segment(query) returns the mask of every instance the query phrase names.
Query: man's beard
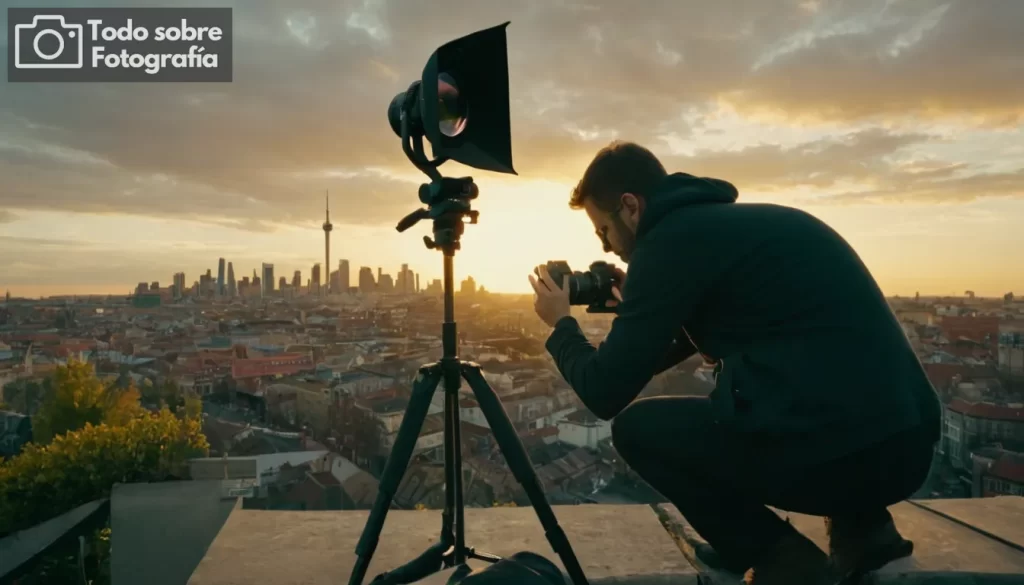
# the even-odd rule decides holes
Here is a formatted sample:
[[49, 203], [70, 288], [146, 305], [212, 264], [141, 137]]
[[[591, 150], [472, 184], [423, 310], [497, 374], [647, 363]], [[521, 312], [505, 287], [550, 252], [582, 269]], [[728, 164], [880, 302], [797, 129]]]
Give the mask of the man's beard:
[[620, 238], [621, 246], [621, 251], [617, 254], [622, 261], [628, 264], [636, 245], [636, 239], [635, 234], [620, 217], [616, 216], [613, 221], [616, 230]]

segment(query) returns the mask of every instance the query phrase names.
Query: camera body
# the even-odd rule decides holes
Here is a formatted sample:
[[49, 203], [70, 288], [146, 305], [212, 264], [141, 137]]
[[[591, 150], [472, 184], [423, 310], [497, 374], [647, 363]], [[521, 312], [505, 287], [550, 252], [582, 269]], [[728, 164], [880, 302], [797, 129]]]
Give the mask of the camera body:
[[612, 291], [615, 286], [620, 284], [617, 278], [615, 265], [602, 261], [593, 262], [587, 272], [572, 271], [567, 262], [563, 261], [548, 261], [545, 266], [549, 274], [559, 287], [563, 281], [565, 276], [569, 275], [569, 300], [571, 305], [587, 305], [587, 313], [616, 313], [616, 308], [607, 306], [608, 301], [616, 300]]
[[83, 65], [83, 39], [84, 33], [82, 24], [70, 24], [61, 15], [36, 15], [31, 24], [19, 24], [15, 26], [14, 50], [15, 54], [14, 65], [16, 69], [81, 69]]

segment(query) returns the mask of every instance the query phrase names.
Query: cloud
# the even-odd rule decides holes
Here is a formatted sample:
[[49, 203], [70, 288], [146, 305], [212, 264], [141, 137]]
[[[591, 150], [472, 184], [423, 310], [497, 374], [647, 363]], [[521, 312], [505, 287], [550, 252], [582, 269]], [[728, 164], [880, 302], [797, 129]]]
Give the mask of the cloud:
[[355, 171], [336, 170], [311, 173], [258, 171], [200, 177], [155, 166], [133, 171], [105, 162], [61, 162], [44, 149], [16, 151], [0, 149], [0, 171], [0, 175], [10, 178], [0, 189], [5, 206], [23, 209], [57, 209], [90, 213], [118, 213], [188, 219], [253, 231], [271, 231], [273, 223], [298, 224], [322, 221], [324, 210], [324, 192], [334, 193], [334, 216], [339, 223], [372, 224], [391, 220], [405, 210], [414, 199], [415, 185], [409, 180], [370, 169]]
[[94, 247], [92, 243], [86, 241], [63, 239], [7, 236], [0, 236], [0, 242], [6, 248], [22, 250], [28, 249], [47, 248], [58, 248], [65, 249], [70, 248], [77, 249]]
[[756, 69], [739, 85], [726, 94], [730, 99], [753, 110], [766, 109], [821, 118], [855, 120], [876, 116], [901, 117], [916, 113], [933, 117], [969, 115], [997, 125], [1018, 124], [1024, 121], [1024, 36], [1024, 3], [1013, 0], [993, 0], [988, 2], [915, 0], [900, 1], [859, 1], [857, 13], [849, 12], [853, 3], [825, 3], [814, 25], [782, 40], [781, 45], [791, 50], [769, 52], [772, 58]]
[[[713, 3], [687, 0], [638, 8], [617, 0], [433, 1], [376, 0], [236, 0], [233, 84], [7, 84], [0, 87], [0, 209], [46, 209], [186, 218], [243, 230], [266, 231], [278, 224], [314, 225], [323, 219], [323, 190], [331, 190], [336, 224], [390, 222], [407, 212], [416, 182], [384, 115], [390, 99], [420, 73], [427, 56], [442, 42], [509, 19], [514, 162], [521, 176], [573, 183], [596, 150], [615, 137], [656, 146], [674, 165], [732, 179], [745, 187], [769, 190], [800, 185], [826, 187], [850, 181], [921, 188], [924, 199], [952, 192], [935, 186], [955, 181], [984, 193], [1020, 194], [993, 176], [948, 177], [905, 174], [887, 155], [934, 140], [926, 127], [930, 120], [978, 117], [988, 124], [1019, 124], [1024, 107], [1024, 3], [1011, 0], [936, 2], [918, 0], [809, 3], [797, 0], [725, 0]], [[769, 114], [786, 123], [849, 123], [848, 136], [794, 147], [765, 143], [680, 157], [664, 147], [664, 138], [685, 139], [722, 102], [749, 116]], [[148, 0], [135, 5], [167, 5]]]
[[890, 133], [878, 128], [852, 133], [846, 136], [821, 140], [786, 148], [775, 145], [761, 145], [734, 151], [700, 151], [689, 157], [675, 157], [666, 161], [669, 166], [684, 169], [692, 174], [717, 177], [727, 177], [738, 186], [767, 190], [801, 186], [825, 188], [844, 182], [863, 182], [892, 172], [893, 164], [887, 158], [904, 148], [934, 139], [928, 135]]
[[875, 189], [842, 193], [829, 197], [828, 202], [841, 204], [852, 203], [919, 203], [923, 202], [940, 203], [964, 203], [984, 198], [1005, 197], [1024, 198], [1024, 169], [1013, 172], [991, 173], [981, 173], [965, 176], [939, 176], [944, 173], [896, 173], [889, 177], [886, 184]]
[[5, 210], [0, 210], [0, 224], [11, 223], [18, 220], [18, 216], [12, 212]]

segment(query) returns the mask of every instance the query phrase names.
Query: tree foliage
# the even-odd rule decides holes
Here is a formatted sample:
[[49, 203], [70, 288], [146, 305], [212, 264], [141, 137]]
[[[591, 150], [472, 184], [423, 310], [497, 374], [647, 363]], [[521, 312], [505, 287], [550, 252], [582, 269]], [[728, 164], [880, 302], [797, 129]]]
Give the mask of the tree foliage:
[[207, 455], [209, 446], [198, 418], [179, 418], [164, 408], [158, 413], [142, 413], [118, 426], [86, 422], [83, 428], [56, 437], [47, 445], [30, 444], [17, 456], [0, 463], [0, 535], [26, 528], [66, 512], [77, 506], [99, 498], [108, 497], [114, 483], [161, 481], [173, 477], [183, 477], [188, 459]]
[[201, 416], [202, 412], [202, 400], [195, 392], [181, 388], [177, 383], [170, 379], [166, 379], [160, 387], [158, 392], [159, 396], [160, 406], [168, 408], [182, 418], [197, 418]]
[[138, 391], [131, 385], [127, 388], [120, 388], [115, 384], [106, 384], [98, 378], [90, 364], [76, 361], [69, 361], [68, 365], [58, 367], [51, 378], [50, 389], [33, 421], [33, 437], [36, 442], [44, 444], [67, 432], [80, 429], [88, 424], [95, 425], [104, 424], [123, 425], [142, 413]]

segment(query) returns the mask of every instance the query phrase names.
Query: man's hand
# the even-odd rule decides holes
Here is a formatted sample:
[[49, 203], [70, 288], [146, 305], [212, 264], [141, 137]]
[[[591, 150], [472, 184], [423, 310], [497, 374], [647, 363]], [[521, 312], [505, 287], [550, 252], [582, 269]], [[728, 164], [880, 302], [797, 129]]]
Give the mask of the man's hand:
[[619, 305], [622, 301], [622, 294], [621, 290], [624, 285], [626, 277], [626, 272], [616, 266], [614, 269], [615, 279], [615, 283], [612, 287], [611, 292], [614, 298], [610, 299], [605, 302], [604, 307], [609, 308], [613, 308]]
[[537, 272], [540, 276], [539, 280], [531, 274], [529, 280], [535, 291], [535, 310], [538, 316], [547, 324], [552, 327], [562, 318], [570, 315], [569, 290], [569, 275], [565, 275], [560, 286], [556, 284], [548, 272], [546, 266], [538, 266]]
[[616, 284], [613, 286], [612, 291], [617, 300], [616, 304], [622, 301], [622, 290], [625, 284], [627, 273], [620, 268], [616, 267], [614, 269]]

